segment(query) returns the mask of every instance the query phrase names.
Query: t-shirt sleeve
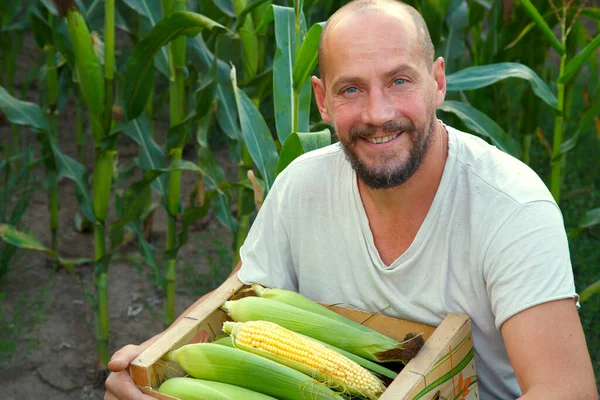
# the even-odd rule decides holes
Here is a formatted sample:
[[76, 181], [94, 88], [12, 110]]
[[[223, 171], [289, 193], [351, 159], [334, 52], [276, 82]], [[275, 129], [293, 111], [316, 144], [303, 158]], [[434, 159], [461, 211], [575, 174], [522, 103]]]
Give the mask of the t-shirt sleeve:
[[484, 263], [484, 274], [487, 289], [495, 319], [495, 324], [498, 329], [510, 317], [530, 307], [547, 302], [567, 298], [579, 299], [575, 290], [574, 279], [567, 238], [561, 213], [556, 204], [549, 201], [536, 201], [520, 205], [499, 229], [487, 247]]
[[284, 226], [284, 211], [281, 206], [286, 203], [280, 196], [283, 184], [278, 179], [267, 197], [250, 229], [246, 239], [240, 250], [240, 256], [242, 263], [242, 267], [238, 273], [238, 277], [244, 284], [258, 283], [267, 287], [291, 290], [297, 290], [298, 285], [297, 278], [293, 265], [288, 229]]

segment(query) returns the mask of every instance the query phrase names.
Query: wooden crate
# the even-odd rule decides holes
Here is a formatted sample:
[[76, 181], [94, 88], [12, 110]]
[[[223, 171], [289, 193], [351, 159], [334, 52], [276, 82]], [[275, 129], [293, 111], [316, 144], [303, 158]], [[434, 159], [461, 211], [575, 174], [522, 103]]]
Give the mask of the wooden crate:
[[[357, 321], [397, 340], [402, 340], [407, 332], [423, 332], [425, 344], [416, 357], [410, 361], [379, 399], [385, 400], [410, 399], [479, 399], [470, 321], [468, 317], [460, 314], [449, 314], [437, 328], [409, 321], [378, 315], [373, 315], [362, 311], [333, 306], [331, 309], [351, 319]], [[134, 381], [143, 392], [155, 398], [165, 400], [177, 400], [170, 396], [161, 394], [155, 391], [167, 378], [186, 375], [177, 364], [161, 360], [162, 356], [169, 351], [190, 343], [207, 342], [222, 334], [221, 328], [224, 321], [229, 320], [227, 314], [219, 309], [220, 305], [227, 300], [254, 294], [234, 275], [208, 297], [204, 302], [176, 324], [131, 363], [130, 372]]]

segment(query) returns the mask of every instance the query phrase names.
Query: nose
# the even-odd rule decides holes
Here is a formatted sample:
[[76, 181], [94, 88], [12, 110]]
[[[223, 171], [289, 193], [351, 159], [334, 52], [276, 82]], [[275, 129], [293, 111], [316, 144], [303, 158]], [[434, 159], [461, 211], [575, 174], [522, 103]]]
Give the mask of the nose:
[[373, 126], [381, 126], [387, 122], [394, 120], [394, 112], [393, 103], [387, 99], [384, 91], [380, 89], [370, 90], [363, 112], [363, 122]]

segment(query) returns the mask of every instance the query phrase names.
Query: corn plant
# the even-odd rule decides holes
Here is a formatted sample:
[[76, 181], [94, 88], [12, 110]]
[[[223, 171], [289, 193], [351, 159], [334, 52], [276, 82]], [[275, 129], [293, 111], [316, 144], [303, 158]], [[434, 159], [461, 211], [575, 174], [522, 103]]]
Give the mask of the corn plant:
[[[60, 1], [55, 1], [61, 17], [66, 18], [69, 35], [73, 50], [75, 73], [82, 97], [86, 103], [90, 120], [95, 151], [95, 163], [92, 183], [93, 203], [92, 201], [93, 218], [89, 218], [94, 224], [94, 240], [95, 246], [94, 259], [96, 264], [94, 282], [96, 289], [96, 339], [99, 365], [106, 366], [109, 360], [108, 343], [109, 334], [108, 325], [107, 274], [109, 259], [106, 249], [105, 222], [107, 218], [113, 172], [115, 149], [115, 137], [109, 135], [112, 106], [112, 80], [114, 65], [114, 47], [105, 48], [105, 73], [95, 52], [92, 40], [85, 19], [73, 1]], [[115, 4], [109, 1], [105, 3], [108, 9], [105, 14], [107, 19], [114, 18], [114, 11], [110, 10]], [[114, 35], [114, 24], [108, 20], [109, 44], [111, 35]]]
[[[323, 24], [314, 24], [308, 32], [301, 2], [295, 2], [293, 8], [267, 4], [255, 29], [256, 33], [264, 34], [269, 24], [274, 21], [275, 53], [273, 60], [273, 98], [277, 144], [259, 110], [259, 97], [251, 98], [239, 88], [244, 88], [244, 81], [238, 89], [236, 71], [232, 69], [231, 76], [240, 120], [241, 132], [244, 143], [239, 176], [240, 182], [247, 177], [252, 180], [256, 208], [260, 207], [264, 197], [268, 192], [277, 174], [299, 154], [330, 143], [330, 135], [328, 130], [309, 134], [310, 111], [312, 94], [309, 75], [316, 67], [318, 44]], [[246, 191], [241, 191], [238, 195], [238, 216], [239, 224], [234, 239], [235, 264], [239, 261], [239, 249], [245, 240], [249, 227], [251, 209], [247, 207], [248, 202], [242, 197]], [[238, 12], [240, 29], [239, 36], [249, 42], [243, 47], [252, 49], [255, 45], [252, 37], [244, 30], [252, 26], [240, 19], [248, 12], [250, 5]], [[260, 180], [254, 179], [249, 167], [248, 155], [258, 169]], [[281, 157], [276, 149], [282, 146]], [[250, 73], [245, 68], [244, 78]], [[286, 140], [291, 137], [290, 143]], [[251, 19], [247, 16], [246, 21]]]
[[566, 156], [564, 133], [565, 117], [568, 111], [566, 107], [568, 85], [573, 77], [577, 75], [588, 59], [595, 54], [595, 50], [600, 46], [600, 34], [596, 35], [589, 44], [582, 49], [576, 56], [568, 61], [567, 40], [578, 17], [585, 6], [586, 1], [582, 1], [579, 7], [575, 8], [575, 13], [571, 12], [571, 2], [562, 1], [562, 7], [558, 8], [552, 0], [549, 2], [556, 16], [560, 30], [560, 36], [556, 37], [549, 25], [534, 5], [528, 0], [520, 0], [525, 10], [533, 20], [538, 28], [542, 31], [547, 40], [560, 56], [560, 66], [557, 83], [558, 91], [557, 99], [558, 113], [555, 118], [552, 151], [552, 168], [550, 189], [556, 201], [560, 201], [560, 190]]
[[[140, 116], [146, 106], [154, 78], [154, 70], [150, 61], [163, 45], [170, 43], [170, 90], [171, 104], [170, 108], [171, 126], [167, 134], [166, 153], [170, 155], [171, 160], [169, 169], [168, 190], [164, 192], [166, 209], [168, 214], [167, 241], [165, 250], [167, 265], [164, 277], [165, 304], [164, 323], [167, 327], [174, 319], [176, 264], [176, 253], [182, 242], [177, 234], [177, 219], [180, 214], [180, 182], [182, 169], [191, 169], [200, 171], [197, 166], [184, 163], [181, 158], [183, 147], [189, 137], [189, 122], [197, 116], [195, 112], [185, 116], [185, 100], [183, 71], [185, 64], [185, 35], [194, 36], [205, 28], [223, 27], [221, 25], [199, 14], [184, 11], [185, 4], [177, 1], [173, 6], [173, 10], [154, 26], [151, 32], [136, 45], [126, 67], [125, 78], [125, 100], [126, 118], [131, 122]], [[184, 222], [198, 216], [199, 210], [191, 210], [186, 218], [184, 209]], [[163, 11], [171, 8], [169, 4], [163, 4]]]
[[[51, 132], [54, 136], [53, 140], [57, 140], [58, 123], [57, 121], [59, 92], [58, 75], [59, 64], [57, 54], [57, 50], [52, 37], [52, 29], [54, 16], [48, 11], [45, 16], [40, 10], [36, 9], [31, 12], [31, 24], [36, 41], [39, 47], [43, 49], [45, 58], [45, 86], [46, 98], [40, 102], [45, 105], [46, 111], [52, 128]], [[48, 195], [48, 200], [50, 215], [51, 247], [54, 254], [58, 254], [59, 210], [58, 181], [58, 176], [55, 163], [49, 162], [45, 164], [47, 177]], [[53, 260], [54, 267], [56, 267], [56, 260]], [[50, 150], [46, 146], [46, 151]]]

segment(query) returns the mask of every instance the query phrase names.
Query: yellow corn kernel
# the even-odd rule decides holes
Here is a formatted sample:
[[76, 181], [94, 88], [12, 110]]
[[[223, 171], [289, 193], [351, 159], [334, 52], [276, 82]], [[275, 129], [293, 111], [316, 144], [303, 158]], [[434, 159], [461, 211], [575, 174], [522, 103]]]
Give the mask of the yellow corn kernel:
[[312, 339], [267, 321], [250, 321], [243, 323], [225, 322], [223, 328], [226, 333], [230, 333], [234, 341], [234, 345], [238, 348], [264, 356], [299, 370], [332, 387], [355, 394], [375, 399], [386, 389], [383, 383], [375, 376], [367, 370], [348, 358]]

